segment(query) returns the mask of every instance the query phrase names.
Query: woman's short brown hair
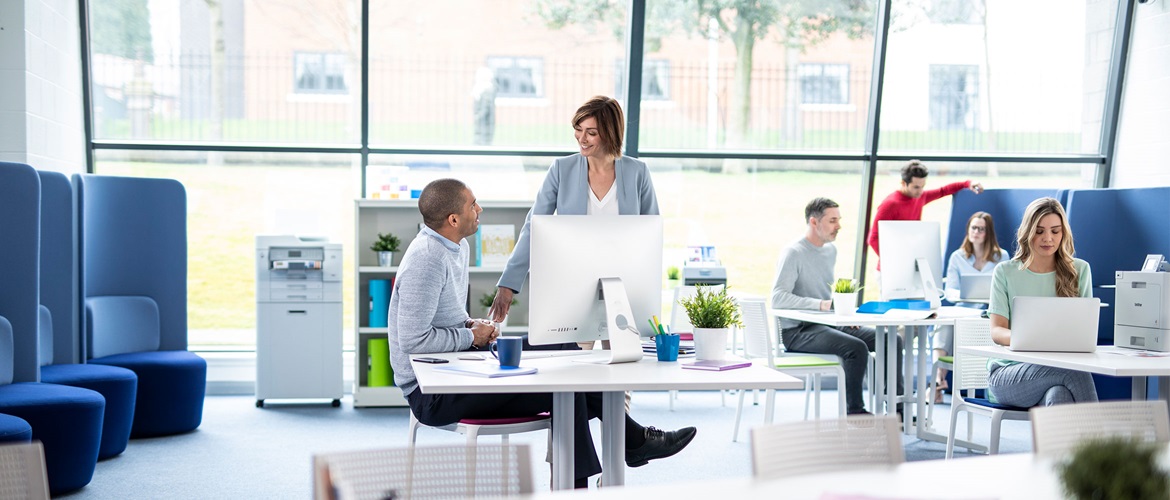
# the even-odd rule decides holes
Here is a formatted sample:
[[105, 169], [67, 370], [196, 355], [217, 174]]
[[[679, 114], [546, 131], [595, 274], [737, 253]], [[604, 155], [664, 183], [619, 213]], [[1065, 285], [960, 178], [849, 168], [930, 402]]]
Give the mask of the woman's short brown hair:
[[574, 128], [578, 127], [583, 120], [590, 117], [595, 118], [603, 149], [606, 153], [616, 156], [621, 156], [625, 128], [624, 117], [621, 107], [617, 100], [604, 96], [595, 96], [581, 106], [573, 117], [572, 124]]

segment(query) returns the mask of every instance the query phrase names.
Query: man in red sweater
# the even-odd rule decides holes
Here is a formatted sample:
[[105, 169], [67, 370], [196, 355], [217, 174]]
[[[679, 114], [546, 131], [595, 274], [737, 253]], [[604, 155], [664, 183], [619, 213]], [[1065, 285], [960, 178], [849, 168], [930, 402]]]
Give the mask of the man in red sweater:
[[924, 190], [928, 169], [918, 160], [911, 160], [901, 171], [901, 181], [900, 188], [886, 197], [877, 209], [867, 241], [868, 244], [879, 257], [877, 268], [880, 272], [880, 259], [878, 222], [884, 220], [906, 220], [915, 221], [920, 220], [924, 205], [945, 196], [952, 195], [966, 187], [979, 195], [983, 190], [982, 184], [970, 180], [948, 184], [940, 188], [932, 190]]

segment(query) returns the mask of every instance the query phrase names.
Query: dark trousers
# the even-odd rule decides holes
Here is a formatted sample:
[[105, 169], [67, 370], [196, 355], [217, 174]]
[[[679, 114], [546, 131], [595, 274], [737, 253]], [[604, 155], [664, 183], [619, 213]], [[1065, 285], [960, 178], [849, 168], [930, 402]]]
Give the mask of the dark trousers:
[[[431, 426], [440, 426], [452, 424], [466, 418], [488, 419], [525, 417], [547, 412], [551, 414], [555, 424], [557, 416], [552, 414], [553, 398], [551, 393], [525, 394], [424, 394], [418, 389], [405, 396], [412, 411], [421, 423]], [[602, 398], [600, 393], [576, 393], [574, 404], [574, 449], [575, 479], [583, 479], [600, 473], [602, 469], [592, 438], [588, 421], [592, 418], [601, 418]]]
[[[841, 357], [846, 378], [846, 400], [848, 413], [857, 413], [865, 410], [862, 394], [862, 386], [869, 358], [868, 353], [874, 351], [876, 334], [874, 328], [864, 327], [844, 327], [837, 329], [824, 325], [806, 322], [796, 327], [783, 329], [781, 333], [782, 340], [787, 351], [792, 352], [831, 354]], [[903, 393], [903, 376], [902, 372], [903, 346], [902, 338], [897, 337], [897, 394]], [[879, 367], [879, 373], [884, 373], [884, 367]]]

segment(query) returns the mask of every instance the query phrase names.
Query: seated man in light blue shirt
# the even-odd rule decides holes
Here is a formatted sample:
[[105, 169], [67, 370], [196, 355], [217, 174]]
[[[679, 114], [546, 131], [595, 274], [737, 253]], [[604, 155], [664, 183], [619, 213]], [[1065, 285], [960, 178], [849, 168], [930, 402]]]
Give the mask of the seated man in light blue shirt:
[[[784, 250], [780, 256], [772, 296], [772, 308], [777, 309], [806, 309], [828, 311], [831, 306], [831, 283], [835, 282], [834, 271], [837, 252], [834, 242], [841, 227], [839, 204], [827, 198], [815, 198], [805, 208], [805, 219], [808, 228], [806, 235]], [[832, 354], [841, 357], [845, 374], [847, 414], [867, 413], [861, 391], [870, 353], [874, 350], [876, 331], [867, 327], [847, 327], [835, 328], [825, 325], [782, 318], [780, 327], [783, 344], [789, 352]], [[897, 367], [902, 365], [902, 342], [899, 337]], [[897, 389], [900, 394], [903, 388], [902, 372], [898, 370]]]
[[[481, 209], [467, 185], [455, 179], [440, 179], [427, 184], [418, 200], [425, 226], [409, 245], [398, 268], [388, 312], [388, 332], [390, 356], [396, 385], [401, 388], [413, 413], [421, 423], [432, 426], [444, 426], [469, 418], [490, 419], [528, 417], [552, 410], [552, 394], [422, 394], [409, 360], [416, 354], [460, 351], [484, 347], [499, 334], [490, 322], [471, 319], [467, 312], [469, 245], [465, 239], [477, 232]], [[693, 427], [667, 432], [640, 425], [626, 415], [626, 464], [631, 467], [643, 466], [650, 460], [668, 457], [682, 450], [697, 433]], [[590, 432], [588, 419], [601, 417], [602, 401], [600, 393], [577, 393], [574, 421], [575, 478], [577, 487], [587, 486], [588, 477], [602, 472]]]

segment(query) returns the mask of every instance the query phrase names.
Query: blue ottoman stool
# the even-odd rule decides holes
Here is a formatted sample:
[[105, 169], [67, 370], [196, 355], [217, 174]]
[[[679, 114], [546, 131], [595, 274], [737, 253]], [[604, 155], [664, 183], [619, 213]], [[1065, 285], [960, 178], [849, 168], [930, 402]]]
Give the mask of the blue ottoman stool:
[[98, 459], [106, 459], [122, 453], [127, 447], [133, 421], [138, 380], [134, 372], [128, 369], [112, 366], [96, 364], [61, 364], [41, 366], [41, 382], [83, 388], [95, 391], [103, 396], [106, 403]]
[[200, 425], [206, 384], [206, 360], [188, 351], [147, 351], [112, 355], [89, 360], [89, 364], [110, 365], [129, 369], [137, 375], [138, 383], [131, 438], [149, 437], [176, 434], [192, 431]]
[[27, 422], [20, 418], [4, 414], [0, 414], [0, 443], [25, 442], [30, 442], [32, 437], [32, 428]]
[[91, 481], [96, 465], [100, 442], [105, 401], [99, 393], [87, 389], [42, 383], [15, 383], [0, 386], [0, 412], [28, 421], [32, 428], [32, 439], [40, 440], [44, 446], [47, 476], [51, 495], [56, 495], [82, 488]]

